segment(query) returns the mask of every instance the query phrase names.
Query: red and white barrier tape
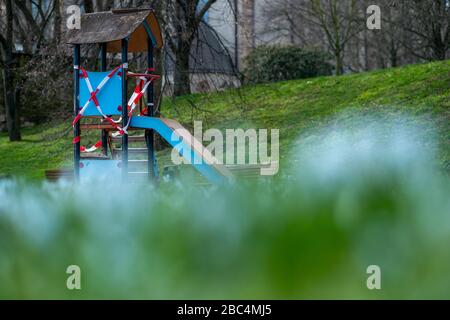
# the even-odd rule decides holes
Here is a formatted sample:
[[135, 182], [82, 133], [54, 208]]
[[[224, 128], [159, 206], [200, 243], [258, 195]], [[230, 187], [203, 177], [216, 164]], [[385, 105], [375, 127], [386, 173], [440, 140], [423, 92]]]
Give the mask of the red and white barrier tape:
[[[154, 69], [148, 69], [146, 73], [144, 74], [140, 74], [129, 72], [127, 74], [132, 76], [136, 76], [140, 81], [133, 93], [127, 104], [128, 116], [128, 120], [126, 126], [122, 128], [117, 124], [123, 119], [121, 118], [116, 121], [104, 114], [97, 98], [97, 95], [102, 88], [114, 74], [124, 65], [120, 65], [112, 70], [100, 83], [94, 91], [89, 79], [86, 71], [84, 68], [80, 67], [83, 77], [84, 78], [88, 89], [90, 93], [90, 97], [73, 121], [72, 125], [74, 126], [80, 120], [91, 101], [94, 103], [98, 111], [102, 116], [112, 127], [118, 131], [112, 134], [113, 138], [121, 135], [128, 134], [127, 130], [130, 126], [132, 114], [138, 103], [152, 81], [161, 78], [157, 75], [151, 75], [147, 73], [149, 71], [154, 71]], [[92, 152], [103, 146], [101, 140], [89, 148], [81, 146], [80, 149], [81, 152]], [[74, 144], [80, 142], [80, 138], [79, 136], [73, 139]]]

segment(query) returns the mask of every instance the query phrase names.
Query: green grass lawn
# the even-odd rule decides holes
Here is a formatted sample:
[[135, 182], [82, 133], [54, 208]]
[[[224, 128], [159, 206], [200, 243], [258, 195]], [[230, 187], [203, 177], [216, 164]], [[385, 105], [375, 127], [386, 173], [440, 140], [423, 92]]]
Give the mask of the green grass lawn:
[[[174, 101], [166, 98], [162, 107], [162, 114], [166, 117], [176, 119], [188, 127], [192, 127], [193, 120], [203, 120], [204, 128], [215, 127], [222, 129], [242, 127], [273, 128], [280, 128], [280, 153], [282, 163], [298, 136], [315, 129], [332, 125], [352, 126], [353, 119], [370, 114], [375, 114], [382, 118], [392, 115], [406, 114], [438, 137], [439, 163], [448, 169], [450, 163], [450, 61], [445, 61], [336, 77], [325, 77], [253, 86], [245, 86], [239, 89], [207, 94], [195, 94], [179, 98]], [[64, 123], [43, 125], [30, 129], [23, 130], [23, 142], [9, 143], [6, 134], [0, 134], [0, 175], [15, 175], [35, 179], [43, 178], [45, 170], [70, 165], [72, 151], [70, 121]], [[86, 140], [86, 145], [97, 140], [95, 135]]]
[[[0, 179], [0, 299], [87, 299], [315, 299], [448, 299], [450, 295], [448, 284], [450, 228], [450, 180], [440, 168], [449, 168], [450, 151], [449, 126], [450, 65], [448, 61], [338, 77], [329, 77], [248, 87], [219, 93], [191, 95], [163, 103], [163, 116], [177, 119], [190, 128], [193, 120], [204, 120], [204, 127], [232, 128], [241, 127], [280, 128], [282, 172], [275, 180], [250, 179], [217, 187], [194, 186], [190, 180], [164, 184], [157, 188], [152, 184], [120, 184], [102, 180], [89, 183], [30, 183], [21, 179]], [[37, 180], [41, 179], [45, 169], [71, 165], [72, 138], [69, 118], [65, 123], [41, 126], [23, 131], [24, 141], [10, 144], [4, 134], [0, 139], [0, 174], [19, 175]], [[81, 268], [81, 290], [68, 290], [66, 268], [73, 263]], [[367, 267], [378, 265], [381, 271], [381, 290], [369, 290]], [[85, 145], [98, 139], [98, 132], [92, 132]]]

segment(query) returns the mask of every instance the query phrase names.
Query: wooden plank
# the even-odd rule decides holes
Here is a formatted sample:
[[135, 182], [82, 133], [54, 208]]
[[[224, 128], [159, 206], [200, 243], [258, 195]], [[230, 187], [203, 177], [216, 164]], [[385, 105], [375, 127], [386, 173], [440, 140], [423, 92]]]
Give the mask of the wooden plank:
[[229, 170], [235, 175], [241, 178], [257, 178], [261, 176], [261, 169], [264, 168], [270, 168], [270, 164], [262, 164], [250, 165], [246, 164], [248, 165], [228, 165], [226, 166], [228, 170]]
[[81, 124], [80, 127], [83, 130], [113, 130], [114, 128], [109, 124]]
[[81, 159], [90, 159], [103, 160], [101, 159], [108, 160], [109, 158], [109, 157], [101, 153], [81, 153], [80, 155]]
[[143, 171], [147, 170], [148, 165], [148, 161], [146, 160], [128, 160], [128, 165], [129, 171]]
[[[135, 136], [129, 135], [128, 137], [128, 141], [131, 142], [145, 142], [145, 136], [143, 135]], [[120, 142], [122, 141], [122, 137], [120, 136], [116, 137], [112, 137], [112, 140], [115, 142]]]
[[81, 17], [81, 28], [67, 31], [67, 42], [71, 44], [104, 43], [110, 42], [123, 39], [130, 35], [144, 22], [151, 12], [150, 10], [140, 10], [140, 12], [133, 12], [132, 14], [125, 12], [110, 11], [104, 12], [99, 12], [84, 14]]
[[230, 170], [259, 170], [262, 168], [268, 168], [271, 166], [268, 164], [257, 164], [255, 165], [245, 164], [243, 165], [226, 165], [226, 167]]
[[[148, 149], [146, 148], [128, 148], [128, 153], [131, 154], [146, 154], [148, 153]], [[120, 155], [122, 153], [122, 149], [120, 148], [116, 148], [115, 150], [114, 148], [114, 153], [118, 155]]]
[[72, 180], [73, 178], [73, 169], [55, 169], [53, 170], [46, 170], [45, 173], [46, 179], [53, 182], [63, 179]]
[[89, 13], [81, 15], [81, 29], [76, 29], [68, 30], [67, 35], [67, 42], [73, 44], [100, 43], [107, 43], [107, 52], [120, 52], [120, 40], [129, 37], [130, 39], [128, 52], [147, 52], [147, 47], [146, 40], [149, 35], [143, 24], [148, 23], [150, 31], [154, 39], [156, 48], [160, 48], [164, 45], [160, 27], [155, 14], [152, 9], [138, 8], [136, 9], [114, 9], [113, 11]]
[[[113, 126], [109, 124], [100, 123], [98, 124], [81, 124], [80, 126], [82, 130], [107, 130], [114, 131], [116, 130]], [[143, 130], [140, 128], [134, 128], [130, 127], [129, 126], [128, 131]]]

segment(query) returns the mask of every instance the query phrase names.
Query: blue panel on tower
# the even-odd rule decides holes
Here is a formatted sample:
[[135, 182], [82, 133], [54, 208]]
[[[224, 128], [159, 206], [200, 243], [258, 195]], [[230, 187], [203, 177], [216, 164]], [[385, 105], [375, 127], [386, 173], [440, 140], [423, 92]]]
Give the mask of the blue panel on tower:
[[[96, 95], [103, 113], [109, 116], [122, 114], [122, 85], [121, 70], [119, 69], [107, 82]], [[94, 92], [102, 80], [112, 71], [105, 72], [87, 72], [89, 80]], [[91, 96], [84, 78], [80, 77], [80, 110], [91, 97]], [[93, 101], [90, 101], [89, 105], [85, 111], [83, 116], [101, 116]]]

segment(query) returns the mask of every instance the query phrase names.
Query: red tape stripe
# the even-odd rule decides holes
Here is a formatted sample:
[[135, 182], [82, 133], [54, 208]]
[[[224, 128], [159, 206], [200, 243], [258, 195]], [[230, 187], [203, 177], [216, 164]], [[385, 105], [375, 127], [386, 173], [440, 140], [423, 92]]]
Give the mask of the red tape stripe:
[[102, 145], [102, 141], [100, 140], [93, 146], [96, 148], [100, 148]]
[[83, 78], [88, 78], [88, 76], [86, 70], [83, 68], [81, 68], [81, 73], [82, 71]]
[[116, 68], [111, 71], [108, 75], [109, 79], [110, 78], [117, 72], [117, 69], [118, 71], [120, 67], [121, 69], [121, 66], [117, 66]]
[[94, 92], [90, 93], [90, 100], [92, 100], [96, 106], [97, 107], [99, 107], [99, 101], [97, 99], [96, 94], [97, 94], [99, 90], [97, 88]]
[[81, 119], [82, 115], [79, 113], [74, 119], [72, 123], [72, 126], [75, 126], [77, 122]]

